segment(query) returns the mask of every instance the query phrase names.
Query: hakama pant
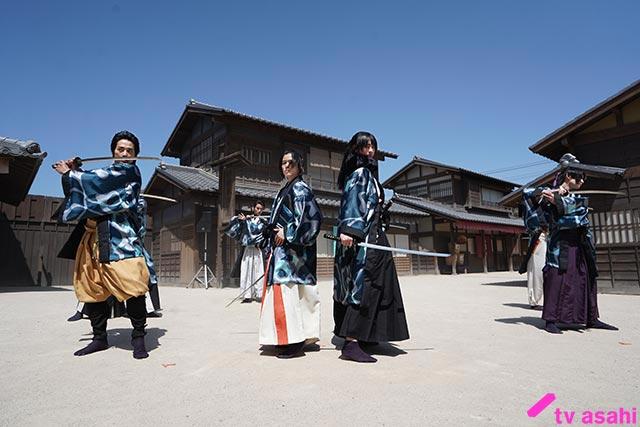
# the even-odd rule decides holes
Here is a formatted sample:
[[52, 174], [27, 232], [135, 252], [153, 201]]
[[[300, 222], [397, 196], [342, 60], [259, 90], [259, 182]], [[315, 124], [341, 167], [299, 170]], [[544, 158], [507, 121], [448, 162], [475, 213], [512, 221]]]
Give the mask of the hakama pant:
[[141, 296], [148, 292], [149, 272], [144, 257], [135, 257], [107, 263], [99, 262], [97, 234], [94, 220], [88, 220], [85, 227], [85, 232], [76, 253], [75, 268], [73, 282], [76, 295], [79, 301], [93, 303], [106, 301], [112, 295], [120, 302], [125, 301], [130, 298]]
[[259, 248], [252, 246], [245, 247], [241, 263], [240, 274], [240, 287], [243, 292], [243, 298], [249, 298], [260, 299], [262, 296], [262, 283], [258, 283], [251, 287], [264, 273], [264, 267], [262, 253]]
[[260, 316], [259, 331], [259, 345], [284, 345], [298, 343], [304, 341], [308, 343], [318, 341], [320, 336], [320, 299], [317, 285], [277, 284], [266, 286], [266, 278], [263, 293], [264, 291]]
[[538, 239], [538, 242], [527, 264], [527, 279], [528, 299], [530, 306], [540, 305], [542, 304], [543, 294], [543, 269], [545, 265], [547, 247], [545, 234], [541, 233]]
[[575, 242], [569, 242], [567, 271], [561, 273], [557, 267], [546, 266], [543, 273], [544, 277], [544, 302], [542, 318], [547, 321], [571, 324], [584, 324], [593, 322], [598, 319], [597, 292], [596, 280], [590, 276], [586, 260], [582, 253], [581, 247]]
[[[334, 331], [335, 336], [354, 338], [360, 341], [371, 342], [380, 342], [401, 341], [409, 339], [409, 334], [400, 286], [394, 262], [392, 252], [377, 250], [371, 250], [367, 251], [366, 270], [361, 305], [348, 304], [344, 305], [334, 300], [333, 318], [335, 324]], [[390, 246], [385, 233], [380, 233], [379, 239], [374, 243], [385, 246]]]

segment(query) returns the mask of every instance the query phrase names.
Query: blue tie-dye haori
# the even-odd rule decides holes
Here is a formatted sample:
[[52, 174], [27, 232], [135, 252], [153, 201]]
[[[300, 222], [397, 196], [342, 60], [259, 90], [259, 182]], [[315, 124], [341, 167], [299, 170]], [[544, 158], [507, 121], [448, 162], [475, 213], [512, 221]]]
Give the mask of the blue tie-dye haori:
[[267, 272], [267, 281], [269, 285], [278, 284], [316, 285], [317, 250], [316, 241], [321, 226], [322, 216], [312, 191], [301, 178], [296, 178], [293, 182], [285, 186], [274, 199], [269, 223], [283, 228], [286, 242], [281, 246], [274, 246], [273, 235], [270, 242], [271, 254]]
[[[144, 239], [146, 235], [146, 229], [147, 225], [146, 221], [147, 215], [147, 204], [143, 197], [139, 197], [136, 211], [139, 225], [138, 234], [142, 243], [144, 243]], [[158, 283], [157, 275], [151, 255], [143, 245], [143, 254], [149, 273], [150, 283], [154, 285]]]
[[523, 191], [523, 199], [522, 203], [524, 224], [527, 232], [530, 236], [538, 233], [550, 222], [551, 214], [549, 211], [542, 209], [539, 200], [541, 196], [541, 189], [525, 188]]
[[[376, 232], [371, 227], [377, 224], [376, 212], [379, 207], [379, 200], [383, 195], [375, 177], [368, 169], [361, 167], [352, 172], [346, 182], [341, 201], [339, 219], [338, 232], [348, 235], [359, 241], [369, 242], [370, 231]], [[360, 305], [364, 284], [364, 279], [366, 272], [367, 248], [354, 246], [347, 248], [340, 244], [336, 244], [336, 261], [334, 271], [334, 299], [343, 304], [351, 304]]]
[[[546, 265], [553, 267], [559, 268], [561, 231], [578, 230], [583, 231], [587, 239], [591, 255], [595, 258], [595, 249], [588, 219], [588, 198], [583, 196], [571, 194], [563, 196], [555, 195], [556, 206], [549, 203], [542, 203], [542, 210], [538, 209], [538, 213], [526, 213], [526, 206], [529, 205], [525, 203], [525, 224], [527, 228], [534, 227], [536, 223], [540, 223], [540, 211], [544, 212], [544, 221], [549, 225], [549, 235], [547, 239], [547, 244]], [[549, 188], [539, 188], [535, 190], [524, 190], [523, 195], [532, 207], [537, 203], [536, 199], [540, 197], [541, 191]]]
[[230, 237], [237, 241], [244, 247], [251, 246], [258, 246], [264, 241], [264, 229], [266, 225], [266, 220], [262, 218], [253, 216], [246, 217], [245, 221], [241, 221], [237, 216], [233, 216], [230, 221], [224, 232]]
[[62, 176], [63, 187], [67, 196], [61, 218], [63, 222], [70, 222], [85, 219], [97, 219], [106, 215], [108, 219], [110, 237], [109, 254], [109, 261], [116, 261], [129, 258], [144, 256], [144, 247], [139, 232], [140, 223], [138, 219], [139, 211], [139, 197], [141, 185], [141, 177], [138, 167], [134, 164], [123, 162], [117, 162], [108, 167], [86, 171], [70, 171]]

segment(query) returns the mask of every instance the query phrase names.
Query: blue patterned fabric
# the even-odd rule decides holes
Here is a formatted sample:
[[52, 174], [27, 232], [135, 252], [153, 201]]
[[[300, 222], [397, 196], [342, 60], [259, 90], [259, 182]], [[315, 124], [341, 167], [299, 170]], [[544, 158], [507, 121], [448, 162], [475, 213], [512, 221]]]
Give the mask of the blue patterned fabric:
[[86, 171], [70, 171], [62, 176], [63, 186], [67, 196], [62, 214], [62, 222], [69, 222], [90, 218], [94, 219], [105, 216], [108, 218], [110, 238], [109, 259], [111, 261], [144, 256], [144, 248], [142, 240], [139, 234], [139, 197], [141, 185], [141, 176], [138, 167], [134, 164], [122, 162], [117, 162], [108, 167]]
[[553, 267], [559, 268], [561, 232], [568, 230], [580, 230], [584, 232], [587, 238], [592, 254], [595, 260], [595, 248], [588, 218], [588, 198], [580, 195], [570, 194], [563, 196], [556, 194], [555, 198], [556, 204], [555, 206], [549, 203], [542, 203], [538, 209], [534, 212], [526, 212], [526, 205], [535, 206], [537, 203], [534, 198], [539, 198], [542, 190], [549, 189], [544, 186], [533, 191], [524, 190], [523, 196], [527, 202], [524, 204], [525, 208], [525, 225], [528, 230], [540, 224], [541, 219], [549, 225], [549, 234], [547, 240], [547, 246], [546, 265]]
[[527, 188], [523, 190], [523, 200], [522, 202], [524, 225], [527, 231], [530, 236], [540, 232], [543, 227], [547, 227], [551, 220], [551, 215], [550, 211], [545, 211], [542, 207], [539, 202], [543, 188], [539, 188], [535, 189], [531, 188]]
[[[360, 241], [368, 242], [372, 225], [377, 222], [375, 216], [380, 204], [379, 200], [385, 195], [371, 172], [365, 168], [358, 168], [347, 178], [341, 201], [339, 218], [338, 233], [346, 234]], [[336, 244], [336, 267], [334, 271], [334, 299], [343, 304], [354, 304], [359, 305], [361, 301], [366, 271], [365, 266], [367, 258], [367, 248], [361, 247], [355, 247], [347, 248], [340, 244]]]
[[230, 221], [224, 232], [229, 236], [240, 243], [243, 247], [252, 246], [259, 246], [264, 240], [264, 234], [263, 234], [267, 221], [263, 218], [253, 216], [249, 216], [242, 222], [237, 216], [233, 216]]
[[[147, 225], [146, 221], [147, 217], [147, 204], [143, 197], [139, 197], [136, 211], [138, 219], [138, 223], [140, 226], [138, 230], [138, 235], [143, 244], [146, 234], [146, 229]], [[153, 284], [157, 284], [158, 282], [157, 276], [153, 260], [150, 254], [143, 245], [143, 255], [145, 259], [145, 262], [149, 271], [150, 283]]]
[[285, 243], [281, 246], [274, 246], [272, 236], [269, 243], [271, 254], [267, 272], [267, 285], [281, 284], [316, 285], [316, 275], [317, 253], [316, 240], [321, 228], [322, 216], [312, 191], [301, 178], [296, 178], [291, 184], [284, 187], [275, 198], [272, 206], [269, 224], [279, 226], [284, 229]]

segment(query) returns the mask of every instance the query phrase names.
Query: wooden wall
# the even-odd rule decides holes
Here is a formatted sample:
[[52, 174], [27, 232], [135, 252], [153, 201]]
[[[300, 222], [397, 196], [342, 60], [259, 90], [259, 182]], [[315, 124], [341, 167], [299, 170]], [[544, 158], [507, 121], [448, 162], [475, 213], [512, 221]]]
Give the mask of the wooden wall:
[[17, 207], [0, 203], [0, 286], [41, 286], [72, 285], [73, 261], [57, 258], [58, 254], [76, 224], [59, 224], [50, 217], [62, 202], [63, 198], [30, 195]]

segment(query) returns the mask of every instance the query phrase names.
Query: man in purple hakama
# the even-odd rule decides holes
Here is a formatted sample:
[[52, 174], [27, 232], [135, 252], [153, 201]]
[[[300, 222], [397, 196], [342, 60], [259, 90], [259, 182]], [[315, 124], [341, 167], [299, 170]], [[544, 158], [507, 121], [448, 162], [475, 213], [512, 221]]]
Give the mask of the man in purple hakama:
[[533, 205], [541, 204], [542, 209], [534, 212], [525, 212], [525, 221], [528, 215], [539, 215], [541, 211], [549, 225], [549, 233], [546, 264], [543, 270], [544, 305], [542, 317], [546, 322], [545, 331], [556, 334], [562, 333], [557, 324], [586, 324], [587, 328], [614, 330], [619, 329], [599, 320], [596, 279], [597, 275], [595, 247], [589, 227], [588, 212], [588, 198], [572, 193], [583, 185], [586, 177], [579, 167], [579, 162], [572, 154], [566, 154], [559, 160], [563, 167], [557, 176], [553, 188], [539, 188], [535, 190], [524, 190], [524, 198]]

